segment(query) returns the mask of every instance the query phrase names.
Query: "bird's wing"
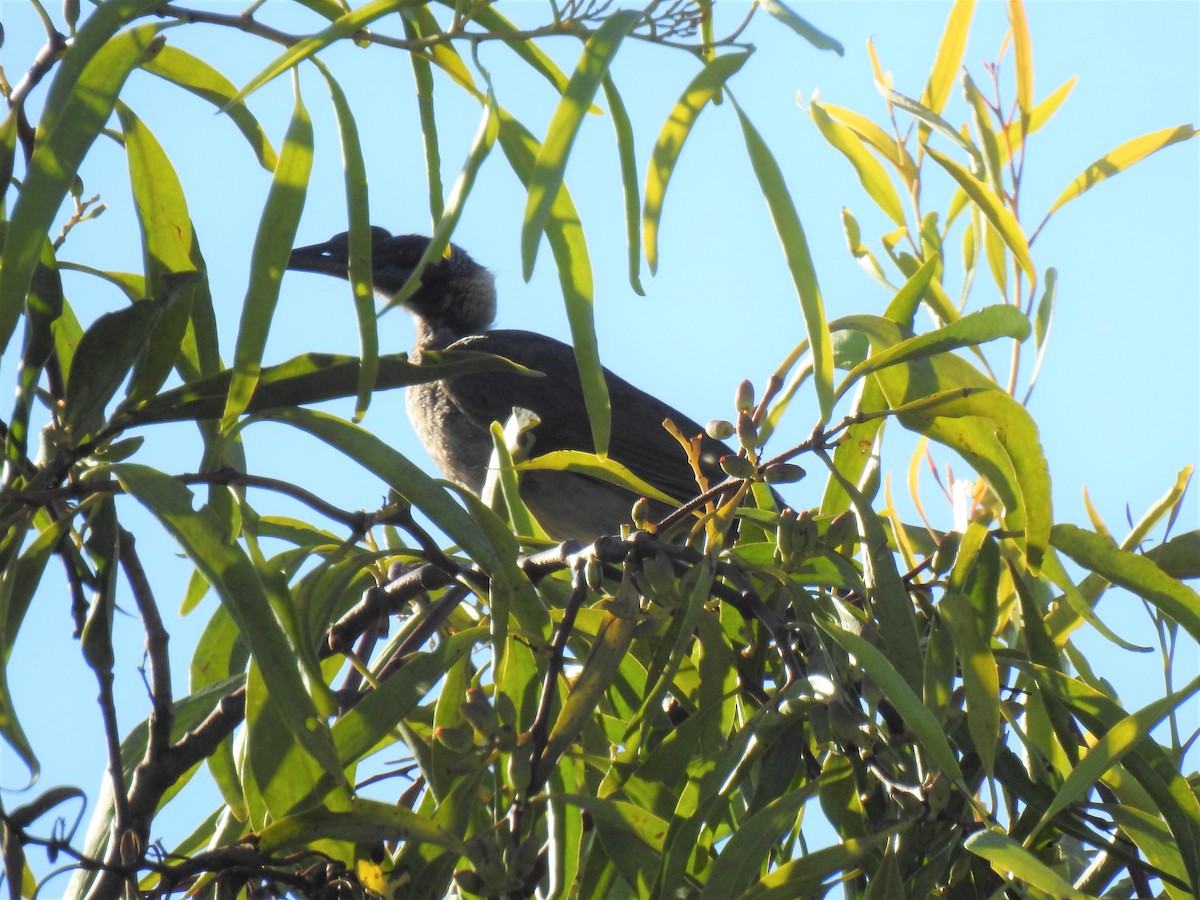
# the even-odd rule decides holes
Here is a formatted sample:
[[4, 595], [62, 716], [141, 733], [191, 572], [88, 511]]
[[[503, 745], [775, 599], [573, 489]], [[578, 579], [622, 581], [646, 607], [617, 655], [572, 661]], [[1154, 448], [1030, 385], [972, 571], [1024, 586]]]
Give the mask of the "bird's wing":
[[[502, 356], [527, 367], [545, 373], [545, 378], [506, 373], [463, 375], [442, 382], [448, 398], [483, 429], [493, 421], [506, 421], [515, 405], [535, 412], [543, 423], [534, 430], [534, 453], [538, 455], [562, 449], [590, 451], [594, 448], [573, 348], [541, 334], [521, 331], [496, 331], [464, 338], [447, 348], [478, 350]], [[682, 447], [660, 424], [669, 417], [687, 438], [704, 432], [701, 425], [661, 401], [605, 370], [612, 409], [611, 457], [671, 496], [684, 500], [699, 492]], [[702, 437], [701, 462], [705, 476], [713, 481], [724, 478], [717, 460], [731, 451], [723, 444], [706, 436]]]

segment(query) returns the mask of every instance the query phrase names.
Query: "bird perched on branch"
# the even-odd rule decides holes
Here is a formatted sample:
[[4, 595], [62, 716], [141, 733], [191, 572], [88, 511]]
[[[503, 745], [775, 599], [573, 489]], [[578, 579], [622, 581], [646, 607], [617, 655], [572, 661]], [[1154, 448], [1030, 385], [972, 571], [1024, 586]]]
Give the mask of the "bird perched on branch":
[[[457, 246], [450, 245], [448, 254], [428, 264], [420, 275], [421, 286], [403, 303], [415, 320], [416, 338], [413, 360], [419, 363], [423, 350], [483, 350], [545, 374], [543, 379], [513, 372], [462, 375], [408, 387], [406, 408], [419, 438], [445, 477], [478, 495], [483, 487], [494, 444], [488, 430], [492, 421], [507, 422], [515, 407], [531, 410], [541, 421], [533, 430], [533, 457], [557, 450], [595, 451], [574, 351], [569, 345], [540, 334], [518, 330], [489, 330], [497, 310], [493, 275]], [[669, 418], [686, 438], [704, 433], [700, 424], [605, 369], [612, 419], [609, 456], [658, 489], [682, 502], [698, 493], [695, 477], [682, 446], [661, 426]], [[591, 540], [600, 535], [618, 533], [638, 495], [615, 485], [573, 472], [538, 470], [522, 473], [521, 497], [545, 530], [557, 539]], [[389, 302], [401, 291], [431, 241], [422, 235], [392, 235], [382, 228], [372, 228], [372, 281], [375, 292]], [[287, 268], [348, 278], [348, 232], [322, 243], [294, 249]], [[731, 451], [724, 444], [705, 435], [701, 440], [700, 466], [703, 474], [713, 484], [725, 479], [718, 459]], [[670, 511], [663, 503], [652, 503], [651, 515], [660, 517]]]

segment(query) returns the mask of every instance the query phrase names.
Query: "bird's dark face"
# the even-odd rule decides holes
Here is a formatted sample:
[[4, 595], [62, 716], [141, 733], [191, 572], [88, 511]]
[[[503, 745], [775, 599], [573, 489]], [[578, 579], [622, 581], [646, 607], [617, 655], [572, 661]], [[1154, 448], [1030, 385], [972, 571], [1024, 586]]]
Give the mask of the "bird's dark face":
[[[450, 328], [463, 334], [486, 327], [495, 315], [495, 299], [492, 275], [458, 246], [451, 244], [445, 255], [427, 263], [421, 274], [421, 287], [404, 302], [407, 307], [437, 330]], [[430, 238], [414, 234], [393, 236], [384, 228], [372, 227], [372, 284], [377, 294], [390, 301], [398, 294], [410, 278], [430, 243]], [[349, 267], [349, 233], [344, 232], [323, 243], [297, 248], [292, 252], [287, 268], [293, 270], [326, 273], [347, 279]]]

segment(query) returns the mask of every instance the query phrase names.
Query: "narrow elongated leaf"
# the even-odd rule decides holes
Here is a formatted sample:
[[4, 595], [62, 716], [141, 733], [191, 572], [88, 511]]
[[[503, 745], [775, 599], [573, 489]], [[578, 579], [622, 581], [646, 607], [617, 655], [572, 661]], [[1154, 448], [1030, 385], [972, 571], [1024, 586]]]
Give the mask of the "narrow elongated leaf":
[[79, 440], [94, 432], [103, 421], [107, 404], [115, 394], [146, 345], [165, 304], [157, 301], [144, 301], [98, 317], [83, 335], [76, 352], [66, 391], [66, 410], [63, 419], [64, 428]]
[[628, 489], [645, 497], [678, 506], [678, 498], [673, 498], [641, 479], [614, 459], [598, 456], [583, 451], [557, 450], [521, 462], [516, 465], [517, 471], [543, 470], [575, 472]]
[[1005, 304], [996, 304], [969, 314], [945, 327], [907, 339], [871, 356], [853, 368], [838, 389], [835, 400], [841, 397], [856, 380], [866, 374], [892, 365], [941, 354], [960, 347], [977, 345], [1003, 337], [1008, 337], [1021, 341], [1028, 337], [1031, 329], [1028, 319], [1018, 308]]
[[1032, 287], [1037, 283], [1037, 274], [1030, 254], [1028, 240], [1015, 216], [992, 190], [973, 176], [969, 171], [953, 160], [931, 148], [927, 148], [928, 154], [948, 172], [978, 206], [991, 225], [996, 229], [1026, 274]]
[[951, 124], [925, 105], [885, 85], [877, 80], [876, 88], [887, 101], [911, 114], [920, 121], [958, 146], [972, 157], [973, 161], [980, 162], [979, 150]]
[[251, 93], [284, 72], [338, 40], [352, 35], [360, 31], [372, 22], [390, 13], [416, 4], [417, 0], [374, 0], [368, 4], [345, 13], [320, 32], [295, 43], [249, 81], [229, 103], [240, 102]]
[[1047, 214], [1047, 218], [1061, 207], [1101, 182], [1125, 170], [1146, 157], [1170, 145], [1195, 137], [1200, 131], [1189, 124], [1164, 129], [1128, 141], [1088, 166], [1057, 198]]
[[1009, 123], [1005, 128], [1005, 140], [1000, 143], [1001, 157], [1004, 162], [1023, 145], [1024, 138], [1040, 129], [1050, 119], [1071, 93], [1078, 80], [1077, 76], [1072, 76], [1049, 96], [1034, 108], [1026, 123], [1019, 119]]
[[[412, 65], [425, 159], [431, 221], [435, 224], [442, 218], [444, 203], [443, 189], [441, 177], [441, 159], [436, 116], [434, 106], [434, 83], [431, 64], [426, 57], [418, 53], [408, 53]], [[410, 17], [404, 17], [402, 21], [407, 39], [412, 40], [420, 37], [416, 25]]]
[[801, 305], [814, 362], [814, 384], [823, 421], [828, 421], [832, 414], [833, 400], [833, 355], [830, 334], [815, 268], [803, 228], [778, 164], [757, 130], [734, 100], [733, 104], [737, 113], [750, 159], [778, 234]]
[[1011, 878], [1021, 884], [1029, 885], [1063, 900], [1088, 900], [1088, 896], [1077, 890], [1056, 872], [1019, 843], [996, 829], [985, 829], [969, 836], [962, 845], [969, 851], [987, 860], [995, 871], [1005, 878]]
[[576, 68], [552, 118], [528, 181], [528, 196], [522, 228], [521, 247], [523, 275], [526, 280], [531, 277], [541, 236], [550, 217], [562, 182], [568, 156], [582, 122], [601, 83], [607, 76], [609, 66], [623, 39], [642, 17], [640, 10], [624, 10], [610, 14], [588, 40]]
[[1051, 543], [1082, 566], [1151, 603], [1176, 622], [1196, 640], [1200, 640], [1200, 595], [1192, 588], [1169, 576], [1144, 556], [1121, 549], [1110, 539], [1070, 524], [1057, 524], [1050, 532]]
[[[276, 616], [260, 576], [242, 548], [226, 540], [227, 531], [210, 508], [195, 509], [193, 494], [176, 480], [147, 467], [120, 463], [109, 470], [126, 491], [146, 507], [178, 542], [217, 593], [236, 622], [258, 665], [273, 702], [279, 706], [281, 718], [307, 752], [329, 773], [341, 777], [341, 766], [330, 734], [297, 665], [300, 654]], [[343, 780], [343, 790], [350, 790]]]
[[171, 44], [165, 44], [150, 58], [141, 63], [142, 69], [193, 93], [217, 107], [229, 117], [249, 143], [262, 167], [268, 171], [273, 171], [277, 162], [276, 154], [262, 127], [244, 102], [234, 99], [237, 94], [236, 86], [221, 73], [206, 62]]
[[1000, 684], [997, 665], [986, 638], [982, 636], [976, 622], [977, 612], [965, 595], [949, 590], [938, 604], [939, 613], [950, 628], [961, 664], [961, 675], [967, 701], [967, 725], [981, 764], [990, 778], [994, 773], [996, 752], [1001, 733]]
[[863, 188], [880, 209], [898, 226], [905, 226], [905, 216], [902, 202], [882, 165], [866, 148], [861, 141], [850, 129], [834, 120], [825, 110], [815, 94], [809, 105], [809, 113], [826, 140], [844, 155], [851, 163]]
[[[984, 478], [1003, 504], [1005, 528], [1025, 531], [1027, 518], [1016, 473], [1008, 452], [999, 440], [994, 423], [971, 416], [949, 418], [900, 414], [902, 424], [954, 449]], [[997, 393], [995, 382], [982, 374], [964, 359], [952, 354], [945, 354], [915, 363], [892, 366], [874, 373], [871, 377], [879, 381], [889, 408], [896, 409], [906, 404], [945, 392], [947, 398], [963, 388], [981, 392]], [[831, 331], [850, 329], [866, 334], [876, 352], [911, 337], [911, 332], [887, 318], [857, 315], [837, 320], [831, 324]]]
[[538, 765], [543, 780], [559, 758], [578, 737], [585, 724], [595, 713], [597, 705], [614, 678], [620, 660], [628, 650], [637, 622], [635, 618], [617, 617], [606, 613], [604, 623], [579, 674], [575, 679], [570, 692], [557, 716]]
[[450, 238], [460, 218], [481, 166], [490, 153], [498, 136], [500, 127], [500, 112], [490, 86], [483, 100], [484, 111], [479, 127], [446, 205], [435, 227], [429, 243], [417, 263], [407, 285], [388, 302], [387, 308], [400, 305], [418, 289], [420, 277], [426, 266], [444, 257], [450, 244]]
[[994, 434], [1008, 456], [1016, 476], [1026, 519], [1025, 530], [1027, 563], [1035, 575], [1040, 568], [1049, 540], [1052, 520], [1049, 469], [1040, 442], [1036, 423], [1025, 409], [1006, 394], [997, 390], [975, 391], [968, 389], [949, 391], [896, 407], [895, 412], [901, 416], [946, 416], [956, 419], [969, 416], [987, 420], [994, 429]]
[[336, 116], [342, 152], [349, 230], [349, 251], [348, 274], [354, 300], [360, 340], [360, 367], [357, 399], [353, 419], [358, 422], [366, 413], [379, 369], [379, 344], [372, 277], [370, 219], [367, 175], [357, 125], [344, 91], [326, 66], [314, 57], [313, 61], [326, 81]]
[[[1172, 756], [1153, 740], [1142, 739], [1135, 752], [1129, 753], [1123, 759], [1123, 766], [1135, 779], [1151, 810], [1160, 814], [1169, 826], [1181, 856], [1191, 884], [1200, 884], [1200, 802]], [[1036, 675], [1048, 696], [1062, 703], [1083, 727], [1096, 734], [1106, 733], [1126, 719], [1129, 714], [1112, 697], [1056, 670], [1037, 667]]]
[[261, 369], [262, 355], [278, 298], [281, 279], [295, 241], [296, 230], [306, 195], [313, 155], [313, 135], [312, 124], [301, 97], [297, 78], [295, 85], [295, 105], [279, 160], [263, 211], [252, 254], [248, 289], [243, 305], [229, 394], [224, 414], [227, 423], [245, 411], [257, 384]]
[[1053, 266], [1046, 270], [1043, 280], [1043, 292], [1036, 310], [1034, 320], [1034, 331], [1036, 354], [1034, 366], [1030, 376], [1028, 388], [1022, 404], [1027, 406], [1044, 360], [1052, 325], [1057, 293], [1057, 271]]
[[928, 760], [961, 785], [963, 775], [941, 725], [924, 705], [916, 692], [906, 679], [902, 677], [885, 655], [863, 638], [828, 621], [816, 619], [816, 623], [840, 644], [871, 677], [903, 718], [906, 725], [916, 737]]
[[781, 0], [760, 0], [760, 4], [767, 12], [818, 49], [823, 50], [832, 50], [840, 56], [844, 55], [844, 49], [841, 43], [832, 37], [822, 32], [806, 20], [795, 13]]
[[844, 107], [829, 103], [823, 103], [823, 108], [830, 117], [849, 128], [861, 139], [892, 165], [903, 177], [906, 187], [911, 189], [917, 170], [916, 164], [902, 142], [893, 135], [886, 132], [874, 121], [859, 113]]
[[666, 191], [684, 144], [701, 112], [721, 91], [726, 81], [741, 68], [749, 57], [747, 53], [722, 55], [705, 65], [704, 69], [694, 77], [677, 101], [659, 133], [647, 171], [642, 218], [643, 240], [646, 259], [652, 275], [658, 269], [658, 234]]
[[620, 164], [625, 213], [630, 287], [639, 295], [645, 295], [640, 280], [641, 247], [640, 222], [639, 216], [641, 205], [638, 183], [637, 163], [635, 153], [633, 128], [623, 101], [610, 76], [606, 74], [602, 84], [614, 127]]
[[207, 296], [206, 276], [193, 259], [195, 237], [182, 187], [168, 157], [155, 137], [138, 117], [121, 102], [116, 107], [124, 136], [130, 177], [142, 240], [147, 289], [150, 297], [166, 301], [162, 315], [150, 335], [146, 353], [139, 361], [126, 393], [127, 399], [135, 403], [152, 395], [161, 387], [181, 353], [195, 298], [202, 293]]
[[4, 265], [0, 270], [0, 353], [6, 348], [22, 310], [44, 240], [84, 156], [112, 113], [117, 97], [130, 71], [138, 64], [163, 24], [141, 25], [108, 40], [109, 26], [114, 32], [125, 16], [133, 17], [154, 3], [129, 0], [105, 6], [105, 16], [93, 15], [60, 62], [39, 126], [38, 140], [12, 216], [4, 247]]
[[[589, 254], [578, 213], [564, 184], [559, 187], [545, 229], [553, 253], [566, 308], [595, 449], [599, 455], [607, 455], [611, 429], [611, 417], [607, 386], [600, 361], [593, 317], [594, 285]], [[501, 108], [499, 140], [512, 169], [526, 186], [530, 182], [539, 150], [537, 140], [517, 121]]]
[[896, 558], [889, 546], [882, 524], [866, 496], [836, 470], [826, 456], [825, 460], [832, 478], [850, 499], [858, 525], [858, 533], [863, 545], [863, 579], [867, 588], [867, 597], [874, 620], [880, 624], [880, 634], [893, 670], [904, 680], [908, 689], [916, 696], [923, 683], [923, 666], [918, 633], [911, 601], [896, 565]]
[[1181, 707], [1200, 690], [1200, 676], [1179, 690], [1167, 695], [1130, 714], [1110, 728], [1067, 775], [1051, 803], [1045, 808], [1033, 834], [1038, 833], [1061, 811], [1071, 804], [1082, 799], [1100, 778], [1138, 745], [1166, 717]]
[[929, 78], [921, 97], [921, 103], [939, 115], [943, 110], [962, 65], [976, 0], [956, 0], [952, 8], [938, 48]]
[[[310, 353], [262, 370], [258, 387], [245, 411], [253, 413], [280, 407], [303, 405], [355, 395], [360, 378], [358, 358], [345, 355]], [[380, 357], [380, 366], [373, 390], [385, 390], [427, 382], [460, 374], [504, 371], [529, 373], [526, 369], [497, 356], [469, 351], [443, 351], [434, 359], [426, 352], [420, 366], [407, 362], [407, 352]], [[221, 417], [233, 372], [227, 369], [215, 375], [166, 391], [136, 407], [122, 410], [122, 415], [137, 423], [215, 419]]]
[[[531, 39], [503, 40], [504, 46], [511, 50], [551, 84], [560, 95], [566, 92], [569, 79], [549, 56], [543, 52], [537, 42]], [[514, 23], [499, 12], [494, 4], [472, 9], [472, 20], [493, 33], [516, 33], [520, 31]], [[601, 113], [600, 108], [594, 105], [588, 111], [593, 114]], [[445, 6], [453, 7], [455, 0], [442, 0]]]
[[453, 502], [445, 488], [380, 439], [353, 424], [329, 415], [309, 410], [286, 408], [263, 414], [263, 418], [286, 423], [311, 434], [329, 444], [377, 475], [408, 501], [420, 509], [487, 571], [494, 571], [500, 564], [495, 550], [480, 529], [460, 506]]
[[468, 855], [467, 848], [456, 834], [404, 807], [363, 798], [354, 798], [345, 811], [313, 810], [290, 816], [269, 825], [259, 835], [258, 845], [263, 852], [271, 854], [301, 851], [316, 842], [330, 839], [371, 844], [386, 840], [399, 840], [433, 844], [451, 850], [459, 857]]
[[1015, 62], [1016, 66], [1017, 102], [1023, 118], [1028, 116], [1034, 107], [1034, 67], [1032, 45], [1028, 22], [1025, 12], [1023, 0], [1008, 0], [1008, 15], [1012, 30]]

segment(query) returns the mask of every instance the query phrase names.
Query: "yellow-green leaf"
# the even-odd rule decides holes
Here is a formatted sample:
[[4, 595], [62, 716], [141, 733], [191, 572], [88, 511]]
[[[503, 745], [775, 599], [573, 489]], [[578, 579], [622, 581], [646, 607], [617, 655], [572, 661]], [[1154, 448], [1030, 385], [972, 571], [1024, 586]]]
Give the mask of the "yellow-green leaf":
[[647, 171], [642, 219], [645, 255], [651, 273], [656, 272], [658, 264], [658, 233], [666, 190], [682, 149], [701, 111], [721, 90], [726, 81], [741, 68], [749, 57], [748, 53], [721, 55], [709, 63], [689, 84], [675, 105], [660, 131]]
[[609, 66], [623, 39], [641, 19], [642, 13], [638, 10], [625, 10], [610, 14], [601, 26], [588, 40], [576, 68], [552, 118], [528, 181], [528, 195], [522, 228], [521, 245], [523, 276], [527, 280], [531, 277], [542, 233], [551, 214], [563, 177], [569, 154], [582, 122], [602, 81], [606, 78]]
[[1121, 172], [1150, 155], [1170, 145], [1195, 137], [1200, 131], [1190, 125], [1181, 125], [1144, 135], [1127, 142], [1089, 165], [1058, 197], [1047, 214], [1047, 218], [1064, 205], [1101, 182]]
[[976, 178], [965, 168], [955, 161], [931, 148], [927, 148], [928, 154], [952, 176], [980, 209], [991, 225], [996, 229], [1016, 258], [1029, 280], [1031, 287], [1037, 283], [1037, 274], [1030, 253], [1028, 240], [1015, 216], [988, 186]]
[[836, 121], [826, 112], [815, 94], [809, 104], [809, 113], [826, 140], [844, 155], [851, 163], [863, 188], [880, 209], [899, 226], [905, 225], [905, 216], [902, 202], [881, 163], [870, 153], [852, 130]]

